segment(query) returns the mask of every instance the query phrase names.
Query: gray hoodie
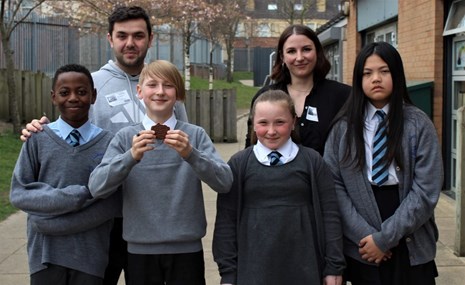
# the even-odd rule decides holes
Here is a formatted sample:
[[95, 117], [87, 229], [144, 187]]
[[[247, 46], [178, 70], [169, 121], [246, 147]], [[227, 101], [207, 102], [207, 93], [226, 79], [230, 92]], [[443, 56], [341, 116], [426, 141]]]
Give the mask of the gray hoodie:
[[[132, 76], [127, 74], [116, 65], [116, 63], [111, 60], [99, 70], [92, 73], [92, 75], [97, 93], [97, 98], [95, 104], [91, 107], [89, 116], [92, 123], [105, 130], [109, 130], [114, 134], [124, 127], [140, 123], [145, 113], [145, 106], [142, 100], [137, 97], [136, 87], [139, 80], [139, 75]], [[186, 110], [184, 104], [178, 100], [175, 106], [175, 115], [178, 120], [188, 122]]]

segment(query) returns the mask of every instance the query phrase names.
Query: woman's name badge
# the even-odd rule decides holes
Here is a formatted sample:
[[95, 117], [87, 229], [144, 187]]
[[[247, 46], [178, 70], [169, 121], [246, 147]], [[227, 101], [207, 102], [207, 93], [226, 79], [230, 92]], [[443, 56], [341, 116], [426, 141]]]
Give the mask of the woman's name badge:
[[307, 109], [306, 115], [306, 119], [310, 121], [314, 121], [316, 122], [320, 121], [318, 119], [317, 108], [315, 107], [309, 106], [304, 107]]

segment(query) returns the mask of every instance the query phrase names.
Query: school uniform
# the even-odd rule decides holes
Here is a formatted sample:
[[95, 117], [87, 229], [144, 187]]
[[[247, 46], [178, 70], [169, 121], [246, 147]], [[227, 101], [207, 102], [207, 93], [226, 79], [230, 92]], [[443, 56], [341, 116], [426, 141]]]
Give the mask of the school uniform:
[[319, 154], [312, 149], [296, 145], [290, 141], [277, 151], [282, 154], [280, 165], [271, 166], [267, 155], [271, 152], [259, 142], [255, 145], [237, 153], [228, 162], [234, 174], [234, 181], [230, 192], [218, 196], [216, 220], [213, 241], [213, 254], [221, 276], [221, 284], [255, 285], [304, 284], [311, 284], [323, 279], [327, 275], [341, 275], [345, 265], [342, 252], [341, 227], [332, 178], [330, 173]]
[[60, 119], [44, 127], [44, 131], [33, 135], [23, 146], [13, 173], [10, 196], [11, 204], [28, 213], [27, 233], [28, 239], [28, 258], [32, 284], [101, 284], [108, 260], [109, 235], [113, 217], [120, 213], [121, 199], [116, 194], [103, 200], [93, 199], [86, 186], [91, 172], [99, 163], [112, 136], [109, 132], [101, 130], [88, 122], [79, 128], [80, 134], [78, 147], [70, 145], [69, 135], [73, 128]]
[[[346, 151], [347, 122], [343, 119], [336, 123], [329, 135], [325, 149], [324, 158], [333, 172], [336, 184], [336, 191], [341, 212], [344, 232], [344, 251], [348, 264], [347, 278], [355, 284], [433, 284], [437, 271], [434, 262], [438, 232], [434, 219], [434, 209], [438, 201], [443, 181], [443, 171], [441, 154], [436, 132], [431, 120], [419, 109], [411, 105], [403, 105], [404, 127], [402, 140], [403, 160], [403, 170], [394, 163], [389, 166], [390, 172], [388, 181], [381, 187], [374, 185], [371, 179], [371, 167], [372, 139], [377, 125], [373, 121], [374, 107], [370, 105], [366, 111], [365, 131], [364, 135], [366, 146], [366, 167], [362, 172], [358, 167], [342, 162]], [[359, 253], [359, 241], [371, 234], [378, 248], [384, 252], [391, 250], [393, 254], [391, 260], [382, 262], [379, 266], [362, 259]], [[349, 161], [356, 159], [353, 151]], [[365, 276], [372, 279], [364, 280]], [[385, 111], [389, 112], [387, 105]]]
[[123, 196], [123, 237], [128, 243], [128, 284], [183, 284], [204, 285], [204, 264], [202, 239], [206, 233], [206, 218], [201, 181], [205, 182], [213, 190], [219, 192], [228, 192], [232, 181], [231, 169], [221, 158], [204, 129], [195, 125], [177, 120], [173, 114], [164, 124], [175, 130], [180, 130], [189, 135], [189, 142], [192, 146], [192, 152], [185, 158], [181, 157], [178, 152], [160, 140], [155, 141], [153, 150], [145, 152], [142, 160], [138, 161], [133, 158], [131, 152], [134, 136], [143, 130], [149, 130], [155, 123], [146, 114], [141, 123], [121, 129], [111, 142], [100, 164], [90, 176], [89, 188], [94, 197], [105, 197], [115, 192], [121, 192]]

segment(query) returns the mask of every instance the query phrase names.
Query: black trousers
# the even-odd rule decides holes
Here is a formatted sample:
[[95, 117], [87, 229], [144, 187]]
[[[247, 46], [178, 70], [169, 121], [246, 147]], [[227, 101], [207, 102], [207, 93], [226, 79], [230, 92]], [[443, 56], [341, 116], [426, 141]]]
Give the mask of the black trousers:
[[125, 274], [125, 280], [127, 285], [128, 277], [127, 267], [128, 263], [127, 242], [123, 239], [122, 234], [122, 227], [123, 218], [115, 218], [112, 230], [110, 236], [109, 261], [105, 273], [103, 285], [117, 285], [119, 279], [122, 271], [124, 270]]
[[52, 264], [48, 264], [48, 268], [35, 273], [30, 276], [30, 285], [51, 285], [49, 284], [57, 285], [84, 285], [82, 284], [91, 285], [102, 285], [103, 282], [102, 278], [79, 271], [61, 266]]
[[127, 285], [205, 285], [205, 269], [203, 251], [198, 252], [175, 254], [145, 255], [128, 253], [128, 266], [129, 276]]

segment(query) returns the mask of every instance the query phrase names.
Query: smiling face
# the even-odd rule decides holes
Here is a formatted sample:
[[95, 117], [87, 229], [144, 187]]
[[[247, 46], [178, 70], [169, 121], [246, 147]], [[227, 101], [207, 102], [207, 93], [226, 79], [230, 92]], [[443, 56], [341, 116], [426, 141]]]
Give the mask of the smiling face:
[[378, 109], [382, 108], [389, 102], [393, 89], [393, 83], [391, 73], [387, 63], [383, 60], [377, 55], [373, 54], [366, 59], [363, 72], [362, 86], [364, 93], [369, 99], [372, 104]]
[[171, 117], [175, 103], [177, 99], [177, 93], [175, 85], [167, 80], [154, 75], [146, 77], [141, 84], [136, 85], [139, 98], [143, 100], [146, 106], [147, 115], [154, 121], [161, 124], [163, 123]]
[[107, 35], [108, 40], [113, 50], [116, 59], [116, 63], [122, 70], [131, 75], [135, 75], [139, 74], [144, 65], [144, 60], [148, 49], [151, 45], [153, 35], [149, 35], [146, 23], [143, 19], [131, 19], [121, 22], [115, 22], [113, 29], [112, 34]]
[[290, 74], [292, 78], [297, 77], [307, 77], [312, 75], [317, 61], [317, 53], [316, 48], [313, 41], [304, 35], [292, 34], [294, 35], [289, 36], [283, 46], [283, 61], [286, 65], [289, 70]]
[[255, 108], [253, 122], [255, 132], [258, 140], [265, 146], [272, 150], [276, 150], [285, 144], [289, 139], [294, 126], [295, 121], [289, 110], [289, 107], [285, 101], [277, 101], [273, 102], [267, 101], [256, 102]]
[[93, 89], [88, 77], [84, 73], [74, 72], [65, 72], [58, 75], [56, 82], [51, 93], [53, 104], [58, 107], [62, 119], [72, 127], [77, 128], [83, 125], [88, 119], [88, 113], [91, 105], [95, 102], [96, 96], [96, 91]]

